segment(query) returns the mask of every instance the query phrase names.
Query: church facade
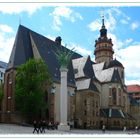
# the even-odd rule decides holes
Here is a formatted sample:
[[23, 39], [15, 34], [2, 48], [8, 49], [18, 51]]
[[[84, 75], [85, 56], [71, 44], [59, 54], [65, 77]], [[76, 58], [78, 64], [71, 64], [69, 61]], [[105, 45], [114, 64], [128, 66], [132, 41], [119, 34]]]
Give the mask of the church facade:
[[[126, 89], [124, 78], [124, 66], [117, 60], [112, 58], [114, 53], [112, 40], [107, 37], [107, 30], [104, 23], [104, 19], [102, 19], [102, 25], [100, 31], [100, 36], [95, 42], [95, 48], [94, 52], [95, 56], [95, 63], [91, 60], [90, 56], [84, 57], [79, 54], [75, 52], [74, 53], [71, 59], [71, 61], [68, 67], [68, 108], [68, 122], [72, 122], [76, 128], [100, 128], [104, 124], [109, 128], [122, 128], [125, 124], [127, 127], [131, 127], [135, 125], [135, 121], [130, 113], [130, 109], [129, 100]], [[53, 41], [25, 27], [20, 25], [17, 33], [6, 72], [5, 77], [5, 91], [3, 103], [3, 107], [1, 115], [1, 122], [21, 122], [25, 119], [16, 111], [14, 97], [15, 78], [16, 74], [16, 68], [22, 64], [26, 63], [30, 58], [36, 58], [34, 59], [42, 58], [48, 66], [51, 75], [53, 79], [53, 85], [51, 89], [46, 89], [47, 101], [45, 102], [49, 104], [48, 109], [43, 111], [40, 115], [44, 118], [50, 120], [54, 122], [59, 122], [59, 111], [60, 77], [59, 64], [54, 52], [59, 49], [68, 49], [61, 45], [61, 37], [58, 37]]]

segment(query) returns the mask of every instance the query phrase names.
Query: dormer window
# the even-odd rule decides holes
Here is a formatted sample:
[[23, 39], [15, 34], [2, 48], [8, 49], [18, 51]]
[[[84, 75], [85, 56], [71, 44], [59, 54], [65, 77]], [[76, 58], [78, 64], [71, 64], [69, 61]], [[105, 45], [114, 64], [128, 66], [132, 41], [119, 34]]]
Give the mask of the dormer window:
[[77, 74], [78, 73], [78, 69], [74, 69], [74, 74]]

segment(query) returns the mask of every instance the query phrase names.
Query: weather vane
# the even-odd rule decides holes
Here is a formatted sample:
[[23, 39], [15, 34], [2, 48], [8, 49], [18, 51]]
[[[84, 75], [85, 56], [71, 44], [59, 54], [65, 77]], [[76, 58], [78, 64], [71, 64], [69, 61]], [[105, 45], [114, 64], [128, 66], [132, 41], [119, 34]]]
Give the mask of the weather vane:
[[104, 18], [104, 8], [102, 7], [100, 11], [100, 15], [103, 20]]
[[104, 8], [102, 6], [100, 13], [100, 14], [102, 21], [102, 27], [105, 27], [104, 22]]

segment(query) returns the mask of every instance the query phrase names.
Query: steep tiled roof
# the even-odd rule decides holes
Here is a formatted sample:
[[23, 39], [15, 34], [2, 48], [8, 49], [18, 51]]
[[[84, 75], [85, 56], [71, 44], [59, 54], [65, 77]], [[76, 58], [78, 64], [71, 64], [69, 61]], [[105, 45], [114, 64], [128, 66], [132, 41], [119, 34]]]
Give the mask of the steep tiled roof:
[[118, 70], [119, 69], [114, 69], [114, 72], [112, 76], [111, 82], [120, 83], [122, 83]]
[[2, 68], [6, 69], [7, 67], [7, 63], [2, 61], [0, 61], [0, 68]]
[[122, 85], [122, 79], [121, 81], [120, 75], [117, 68], [113, 67], [109, 68], [105, 68], [106, 66], [105, 67], [105, 62], [101, 62], [103, 63], [93, 64], [93, 68], [95, 75], [95, 76], [97, 79], [98, 80], [102, 83], [109, 82], [121, 83]]
[[115, 67], [122, 67], [123, 69], [123, 65], [117, 60], [115, 59], [111, 61], [110, 62], [108, 66], [108, 68]]
[[73, 67], [76, 72], [75, 73], [75, 78], [78, 78], [85, 77], [85, 74], [83, 69], [84, 69], [86, 62], [88, 58], [86, 57], [80, 57], [82, 58], [73, 59], [72, 61]]
[[15, 68], [22, 64], [27, 63], [25, 62], [31, 58], [33, 58], [33, 53], [32, 51], [30, 37], [29, 32], [30, 32], [32, 31], [27, 28], [21, 25], [20, 25], [18, 29], [18, 30], [15, 40], [12, 51], [9, 61], [7, 69], [14, 68]]
[[85, 77], [86, 78], [96, 78], [93, 70], [92, 66], [94, 63], [95, 62], [91, 61], [90, 56], [86, 57], [83, 57], [75, 59], [72, 60], [73, 67], [75, 71], [75, 77], [76, 79]]
[[127, 92], [130, 93], [136, 92], [140, 92], [140, 85], [127, 85]]
[[100, 67], [102, 65], [95, 64], [94, 63], [93, 68], [94, 72], [97, 79], [101, 82], [111, 82], [112, 77], [114, 70], [114, 68], [111, 68], [103, 70], [98, 70], [98, 69], [97, 65]]
[[[51, 74], [53, 78], [53, 80], [58, 81], [60, 81], [60, 72], [59, 70], [60, 66], [58, 61], [54, 53], [56, 50], [65, 49], [69, 50], [68, 49], [62, 46], [61, 47], [55, 42], [33, 31], [21, 25], [20, 25], [18, 29], [18, 30], [14, 44], [13, 48], [8, 65], [7, 70], [11, 68], [15, 68], [21, 65], [22, 64], [27, 63], [25, 62], [31, 58], [36, 57], [34, 50], [35, 49], [36, 49], [36, 53], [45, 61], [48, 66], [49, 71]], [[73, 72], [72, 62], [71, 61], [68, 67], [68, 85], [75, 85], [74, 73]], [[72, 59], [76, 59], [77, 58], [82, 57], [82, 56], [74, 52]]]
[[102, 117], [115, 118], [125, 118], [125, 115], [123, 111], [119, 109], [116, 109], [107, 108], [103, 109], [100, 109], [100, 113]]
[[90, 56], [88, 56], [87, 61], [83, 70], [85, 74], [86, 77], [90, 78], [94, 78], [95, 79], [96, 78], [93, 70], [92, 65], [95, 64], [95, 63], [91, 61]]
[[83, 79], [76, 81], [76, 84], [77, 90], [90, 90], [98, 92], [98, 89], [97, 88], [92, 81], [92, 79], [88, 78], [90, 79]]

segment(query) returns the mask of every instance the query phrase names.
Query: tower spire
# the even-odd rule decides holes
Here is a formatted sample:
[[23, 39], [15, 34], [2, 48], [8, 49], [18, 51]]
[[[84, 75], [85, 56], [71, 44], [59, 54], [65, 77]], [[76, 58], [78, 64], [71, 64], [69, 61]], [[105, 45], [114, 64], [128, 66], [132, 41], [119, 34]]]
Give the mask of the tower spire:
[[107, 29], [105, 28], [104, 17], [104, 12], [102, 11], [101, 15], [102, 21], [102, 25], [100, 31], [100, 37], [107, 37]]
[[104, 15], [102, 15], [102, 28], [105, 28], [104, 19]]
[[101, 20], [102, 18], [101, 23], [102, 21], [101, 25], [100, 34], [99, 38], [95, 41], [95, 49], [94, 53], [95, 55], [95, 59], [96, 63], [100, 63], [106, 61], [104, 62], [108, 62], [106, 64], [110, 62], [112, 59], [113, 61], [113, 56], [114, 52], [112, 46], [113, 46], [112, 41], [112, 40], [107, 37], [107, 30], [105, 26], [104, 16], [104, 12], [102, 9], [101, 14]]
[[102, 7], [101, 14], [102, 24], [102, 28], [105, 28], [104, 19], [104, 9]]

